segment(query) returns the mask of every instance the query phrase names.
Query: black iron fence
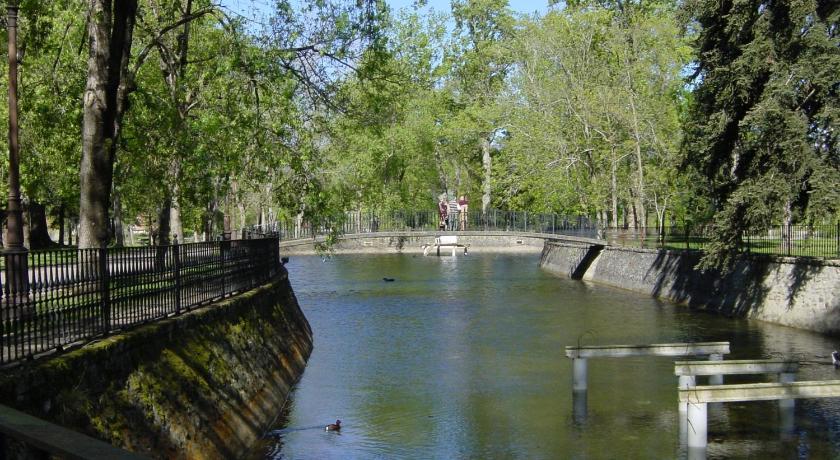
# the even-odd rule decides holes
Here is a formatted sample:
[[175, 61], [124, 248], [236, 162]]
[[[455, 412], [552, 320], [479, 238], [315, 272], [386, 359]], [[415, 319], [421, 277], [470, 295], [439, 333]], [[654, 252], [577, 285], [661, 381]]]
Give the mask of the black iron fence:
[[[439, 231], [443, 225], [443, 231], [504, 231], [527, 232], [601, 239], [612, 245], [634, 247], [703, 250], [711, 239], [712, 229], [709, 225], [650, 227], [644, 229], [600, 227], [596, 220], [583, 216], [572, 217], [546, 213], [492, 210], [485, 213], [474, 211], [450, 215], [441, 222], [437, 211], [394, 211], [381, 213], [351, 212], [332, 220], [308, 221], [301, 219], [280, 220], [269, 225], [253, 226], [243, 230], [243, 239], [267, 235], [276, 236], [283, 240], [305, 239], [328, 234], [335, 231], [342, 234], [388, 232]], [[739, 251], [746, 253], [819, 258], [840, 258], [840, 224], [820, 225], [780, 225], [744, 232]]]
[[[828, 224], [824, 225], [775, 225], [759, 230], [746, 231], [742, 234], [738, 251], [742, 253], [761, 254], [795, 257], [828, 258], [840, 258], [840, 224]], [[661, 231], [655, 227], [647, 229], [643, 232], [637, 229], [607, 229], [604, 233], [608, 243], [612, 245], [675, 249], [704, 250], [711, 239], [712, 226], [668, 226]]]
[[2, 287], [0, 303], [0, 365], [25, 359], [37, 354], [85, 341], [154, 320], [181, 313], [196, 307], [261, 285], [277, 274], [279, 269], [278, 241], [275, 237], [248, 240], [222, 241], [165, 246], [89, 249], [65, 249], [3, 254]]

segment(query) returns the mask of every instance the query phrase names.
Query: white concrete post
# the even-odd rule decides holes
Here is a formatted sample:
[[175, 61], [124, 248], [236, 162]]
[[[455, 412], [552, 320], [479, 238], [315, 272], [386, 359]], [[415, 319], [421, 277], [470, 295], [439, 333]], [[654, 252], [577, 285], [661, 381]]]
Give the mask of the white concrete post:
[[[722, 385], [724, 382], [723, 375], [713, 375], [709, 377], [709, 385]], [[708, 357], [710, 361], [723, 361], [723, 354], [712, 354]]]
[[[679, 378], [678, 388], [683, 389], [690, 388], [696, 386], [696, 377], [691, 375], [680, 375]], [[679, 402], [679, 412], [681, 415], [681, 419], [683, 419], [685, 414], [687, 411], [687, 403], [683, 402]]]
[[707, 449], [707, 403], [689, 403], [687, 410], [687, 418], [688, 422], [687, 431], [687, 445], [689, 450]]
[[584, 358], [573, 358], [573, 391], [587, 391], [587, 360]]
[[456, 257], [456, 249], [458, 249], [454, 246], [453, 245], [451, 255], [452, 257]]

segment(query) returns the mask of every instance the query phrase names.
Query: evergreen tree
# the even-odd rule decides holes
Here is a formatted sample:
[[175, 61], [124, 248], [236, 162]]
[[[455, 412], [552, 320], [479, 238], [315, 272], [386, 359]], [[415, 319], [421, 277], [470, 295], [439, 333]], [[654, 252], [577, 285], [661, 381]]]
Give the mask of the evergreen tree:
[[705, 267], [730, 267], [744, 230], [765, 228], [771, 224], [810, 223], [837, 216], [840, 185], [840, 150], [837, 126], [840, 111], [840, 4], [833, 0], [748, 1], [692, 0], [685, 6], [699, 32], [696, 41], [697, 67], [692, 79], [695, 86], [694, 99], [685, 124], [684, 162], [697, 170], [707, 181], [699, 192], [707, 194], [714, 206], [714, 236], [701, 265]]

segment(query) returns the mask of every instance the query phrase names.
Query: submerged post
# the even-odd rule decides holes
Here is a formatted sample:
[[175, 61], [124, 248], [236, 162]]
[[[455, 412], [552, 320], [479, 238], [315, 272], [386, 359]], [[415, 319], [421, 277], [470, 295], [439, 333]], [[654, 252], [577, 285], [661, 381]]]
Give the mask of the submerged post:
[[585, 421], [588, 410], [587, 377], [587, 358], [573, 358], [572, 394], [573, 400], [573, 419], [576, 424], [582, 425]]
[[[795, 424], [795, 417], [794, 413], [795, 407], [795, 399], [780, 399], [779, 402], [780, 424], [780, 431], [783, 437], [789, 436], [794, 432]], [[780, 373], [778, 380], [780, 384], [787, 384], [795, 382], [796, 373]]]

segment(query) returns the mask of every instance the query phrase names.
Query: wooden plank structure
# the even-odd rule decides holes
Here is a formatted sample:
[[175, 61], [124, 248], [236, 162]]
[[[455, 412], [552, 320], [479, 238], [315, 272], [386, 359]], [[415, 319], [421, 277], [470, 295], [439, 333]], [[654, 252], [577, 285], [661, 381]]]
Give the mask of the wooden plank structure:
[[567, 357], [573, 359], [573, 392], [587, 391], [588, 386], [587, 379], [587, 359], [594, 358], [616, 358], [646, 356], [678, 357], [691, 356], [708, 356], [712, 360], [722, 360], [724, 355], [730, 352], [729, 342], [697, 342], [695, 343], [671, 343], [640, 345], [606, 345], [584, 346], [567, 346], [565, 352]]
[[770, 360], [738, 360], [716, 361], [679, 361], [675, 362], [675, 375], [680, 376], [740, 375], [749, 374], [771, 374], [794, 373], [798, 371], [799, 363], [795, 361], [768, 359]]
[[679, 389], [679, 402], [687, 404], [687, 422], [691, 428], [688, 432], [687, 444], [690, 456], [696, 458], [704, 458], [707, 445], [707, 407], [709, 403], [720, 403], [775, 400], [789, 400], [807, 398], [833, 398], [840, 397], [840, 380], [814, 381], [783, 383], [769, 383], [703, 386], [697, 386]]
[[[794, 361], [771, 360], [741, 360], [719, 361], [675, 361], [675, 373], [679, 378], [679, 389], [687, 389], [696, 388], [696, 376], [716, 376], [731, 375], [745, 375], [768, 374], [777, 375], [778, 383], [792, 383], [795, 379], [795, 375], [799, 368], [799, 363]], [[785, 434], [793, 431], [795, 403], [793, 399], [780, 399], [779, 404], [782, 430]], [[687, 414], [689, 404], [685, 402], [679, 402], [680, 438], [680, 446], [687, 446], [688, 442], [689, 422]], [[697, 453], [697, 447], [690, 449], [692, 458], [702, 458], [706, 455], [702, 452]]]
[[[794, 361], [780, 360], [733, 360], [727, 361], [712, 360], [708, 361], [675, 361], [675, 373], [679, 378], [679, 388], [696, 387], [696, 376], [716, 376], [731, 375], [772, 374], [777, 374], [779, 382], [786, 383], [793, 382], [800, 363]], [[723, 382], [715, 382], [716, 385]]]

